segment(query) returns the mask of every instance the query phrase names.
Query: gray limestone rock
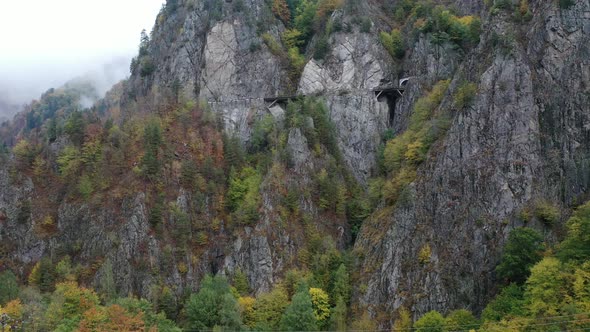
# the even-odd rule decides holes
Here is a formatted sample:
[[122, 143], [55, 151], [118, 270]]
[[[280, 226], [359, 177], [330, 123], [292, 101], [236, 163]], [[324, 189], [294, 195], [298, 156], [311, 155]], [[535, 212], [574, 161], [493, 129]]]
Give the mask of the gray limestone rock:
[[[509, 37], [517, 27], [495, 16], [490, 23], [495, 32], [486, 35], [478, 48], [459, 66], [459, 70], [443, 69], [443, 77], [452, 74], [455, 78], [441, 108], [454, 112], [452, 124], [445, 137], [432, 148], [427, 161], [419, 169], [416, 181], [392, 211], [386, 221], [366, 223], [355, 248], [363, 254], [364, 267], [377, 267], [366, 280], [367, 291], [360, 296], [360, 303], [392, 312], [402, 305], [409, 306], [416, 317], [430, 310], [446, 311], [457, 308], [468, 308], [476, 312], [480, 311], [493, 293], [494, 271], [502, 245], [510, 229], [522, 225], [518, 212], [544, 198], [564, 206], [588, 190], [588, 167], [587, 132], [590, 121], [587, 105], [588, 85], [579, 83], [585, 81], [587, 57], [587, 37], [575, 32], [584, 29], [584, 9], [590, 8], [587, 3], [579, 6], [577, 14], [568, 11], [561, 16], [555, 3], [538, 3], [531, 7], [536, 14], [527, 43], [523, 44]], [[453, 110], [453, 90], [467, 78], [477, 83], [478, 91], [471, 105], [462, 110]], [[429, 80], [441, 75], [439, 68], [453, 68], [452, 61], [434, 66], [426, 65]], [[421, 249], [427, 244], [431, 251], [429, 263], [420, 262], [418, 258]], [[492, 48], [493, 38], [504, 38], [507, 49]], [[388, 224], [385, 237], [376, 236], [374, 226]], [[531, 220], [531, 226], [548, 230], [546, 225]]]

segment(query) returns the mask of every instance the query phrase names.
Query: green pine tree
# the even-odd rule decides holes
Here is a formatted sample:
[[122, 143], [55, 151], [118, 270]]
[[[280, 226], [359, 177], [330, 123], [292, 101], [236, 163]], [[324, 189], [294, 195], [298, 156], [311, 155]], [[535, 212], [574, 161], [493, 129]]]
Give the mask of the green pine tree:
[[[351, 289], [349, 275], [347, 270], [345, 264], [340, 264], [340, 265], [334, 274], [332, 291], [331, 296], [332, 299], [336, 299], [341, 298], [347, 303], [349, 302]], [[333, 303], [336, 304], [336, 301]]]
[[64, 127], [66, 134], [68, 134], [73, 143], [78, 145], [82, 145], [84, 138], [85, 128], [86, 124], [81, 111], [76, 111], [71, 114]]
[[51, 118], [49, 122], [49, 123], [47, 131], [47, 136], [48, 140], [50, 143], [54, 142], [57, 138], [57, 122], [55, 118]]
[[12, 271], [8, 270], [0, 273], [0, 305], [3, 305], [10, 301], [14, 299], [18, 296], [19, 290], [17, 281], [16, 277]]
[[226, 293], [221, 300], [219, 311], [219, 321], [218, 325], [227, 330], [236, 331], [240, 330], [242, 324], [239, 311], [239, 307], [236, 298], [230, 293]]
[[313, 331], [317, 330], [317, 323], [313, 308], [312, 300], [306, 283], [301, 283], [298, 288], [298, 292], [294, 295], [291, 303], [287, 308], [281, 319], [281, 330], [286, 331]]
[[346, 325], [347, 309], [345, 301], [342, 297], [338, 297], [336, 301], [336, 306], [332, 309], [331, 318], [330, 316], [331, 328], [335, 331], [346, 331]]
[[237, 269], [233, 278], [233, 285], [236, 289], [240, 295], [244, 296], [250, 293], [250, 288], [248, 280], [246, 274], [243, 273], [241, 269]]
[[206, 276], [201, 284], [201, 288], [197, 294], [191, 295], [186, 305], [186, 312], [188, 323], [187, 329], [191, 331], [206, 330], [210, 330], [216, 327], [231, 330], [236, 330], [240, 328], [241, 324], [237, 302], [231, 293], [229, 285], [226, 279], [220, 276], [210, 277], [212, 276]]
[[496, 269], [499, 278], [520, 284], [524, 283], [530, 273], [531, 267], [541, 260], [544, 247], [542, 243], [543, 237], [536, 231], [530, 228], [517, 228], [511, 231], [500, 262]]
[[158, 304], [159, 311], [164, 312], [167, 318], [171, 320], [175, 320], [177, 316], [177, 308], [176, 299], [172, 290], [168, 287], [163, 287]]
[[102, 269], [102, 274], [99, 282], [101, 294], [101, 298], [107, 303], [113, 300], [117, 297], [116, 289], [113, 272], [113, 266], [111, 260], [107, 259], [104, 263]]
[[54, 282], [55, 284], [55, 271], [54, 266], [52, 262], [49, 258], [42, 258], [40, 262], [39, 273], [39, 281], [38, 285], [40, 290], [43, 292], [52, 292], [55, 287]]

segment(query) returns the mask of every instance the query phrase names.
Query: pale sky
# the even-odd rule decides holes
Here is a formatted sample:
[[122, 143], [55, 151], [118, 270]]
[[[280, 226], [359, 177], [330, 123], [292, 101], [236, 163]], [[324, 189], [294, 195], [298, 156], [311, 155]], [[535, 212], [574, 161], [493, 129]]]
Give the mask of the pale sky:
[[72, 78], [86, 72], [99, 70], [106, 64], [117, 62], [121, 68], [116, 75], [121, 79], [128, 74], [128, 62], [132, 56], [136, 55], [142, 29], [151, 30], [164, 0], [0, 0], [0, 98], [4, 98], [16, 103], [23, 103], [51, 87], [57, 87]]

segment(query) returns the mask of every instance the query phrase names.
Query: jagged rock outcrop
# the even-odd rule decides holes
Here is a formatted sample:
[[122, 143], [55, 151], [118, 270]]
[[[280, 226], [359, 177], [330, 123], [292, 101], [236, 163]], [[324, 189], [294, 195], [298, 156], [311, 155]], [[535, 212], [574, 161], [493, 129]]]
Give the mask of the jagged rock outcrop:
[[[560, 9], [556, 3], [532, 3], [533, 21], [526, 27], [510, 21], [506, 14], [487, 17], [488, 30], [477, 49], [472, 52], [454, 75], [451, 91], [466, 80], [476, 82], [478, 86], [477, 94], [471, 106], [456, 113], [446, 137], [432, 149], [427, 162], [420, 167], [417, 179], [403, 200], [387, 214], [386, 221], [366, 223], [355, 249], [363, 253], [363, 268], [372, 271], [366, 279], [367, 291], [361, 295], [361, 301], [376, 310], [392, 311], [403, 305], [409, 306], [416, 316], [431, 310], [443, 311], [465, 307], [477, 312], [482, 309], [492, 292], [494, 269], [502, 243], [510, 229], [523, 223], [518, 214], [523, 209], [533, 206], [542, 200], [549, 200], [562, 207], [566, 207], [585, 196], [588, 189], [588, 155], [590, 115], [588, 111], [588, 34], [587, 36], [589, 2], [583, 1], [568, 9]], [[454, 108], [452, 92], [447, 95], [440, 108]], [[550, 226], [532, 220], [533, 226], [549, 230]], [[387, 224], [387, 233], [380, 238], [378, 233]], [[500, 40], [504, 47], [493, 47]]]
[[384, 50], [378, 41], [374, 36], [364, 33], [337, 33], [330, 37], [331, 52], [324, 61], [318, 62], [312, 58], [306, 65], [299, 84], [299, 92], [306, 95], [337, 93], [354, 93], [358, 91], [369, 91], [377, 87], [388, 72], [387, 57]]
[[[17, 179], [10, 175], [10, 171], [6, 165], [0, 162], [0, 239], [3, 243], [3, 247], [9, 247], [15, 244], [20, 244], [22, 245], [17, 252], [13, 253], [15, 257], [16, 255], [24, 264], [38, 261], [46, 248], [44, 243], [38, 241], [35, 237], [31, 228], [25, 224], [29, 221], [30, 215], [30, 200], [33, 189], [33, 185], [31, 179]], [[17, 180], [22, 180], [18, 184]], [[23, 248], [28, 248], [28, 250], [22, 249]]]
[[[323, 61], [310, 60], [305, 67], [300, 80], [298, 92], [305, 95], [323, 95], [330, 111], [330, 118], [337, 129], [339, 145], [342, 151], [348, 166], [358, 180], [365, 182], [374, 169], [377, 149], [381, 141], [381, 134], [387, 129], [390, 119], [394, 114], [387, 103], [378, 101], [373, 92], [383, 81], [390, 72], [388, 62], [389, 57], [375, 36], [358, 32], [348, 33], [335, 33], [329, 40], [331, 51]], [[343, 15], [339, 12], [333, 16]]]
[[[281, 59], [272, 53], [258, 34], [252, 20], [256, 17], [270, 25], [270, 33], [276, 40], [280, 40], [279, 32], [285, 29], [278, 19], [259, 18], [270, 14], [266, 5], [259, 1], [252, 0], [236, 13], [233, 3], [223, 3], [216, 10], [206, 1], [194, 8], [182, 7], [168, 17], [165, 11], [159, 16], [169, 18], [156, 26], [150, 46], [150, 53], [154, 62], [164, 62], [167, 66], [158, 66], [154, 74], [146, 78], [136, 75], [132, 77], [130, 87], [143, 86], [143, 94], [156, 88], [162, 90], [169, 89], [175, 80], [179, 80], [187, 97], [197, 97], [207, 100], [211, 108], [223, 115], [226, 130], [232, 135], [238, 136], [242, 142], [248, 142], [252, 120], [268, 112], [262, 98], [288, 94], [292, 88], [286, 68]], [[336, 33], [329, 38], [331, 52], [323, 61], [310, 60], [306, 65], [296, 91], [304, 95], [324, 95], [330, 107], [331, 118], [340, 133], [339, 142], [347, 163], [358, 180], [365, 182], [375, 165], [375, 153], [380, 142], [379, 136], [387, 127], [390, 115], [386, 103], [378, 104], [369, 92], [380, 84], [384, 78], [391, 79], [389, 57], [374, 34], [360, 33], [357, 28], [348, 33]], [[343, 17], [343, 11], [337, 11], [332, 16], [352, 24], [350, 17]], [[181, 35], [171, 32], [182, 28]], [[169, 47], [162, 47], [165, 40]], [[192, 73], [193, 77], [186, 77], [187, 73]]]
[[365, 183], [375, 169], [378, 149], [381, 142], [381, 135], [389, 127], [390, 110], [387, 102], [379, 102], [372, 91], [364, 91], [348, 95], [338, 96], [326, 96], [326, 103], [330, 111], [330, 118], [337, 129], [338, 137], [338, 142], [347, 165], [358, 180]]
[[189, 98], [203, 98], [213, 101], [241, 98], [261, 98], [265, 96], [278, 94], [284, 90], [286, 73], [275, 56], [270, 51], [257, 33], [256, 21], [276, 27], [274, 33], [278, 39], [278, 31], [284, 29], [279, 21], [273, 17], [268, 7], [262, 0], [253, 0], [234, 2], [206, 0], [207, 1], [191, 1], [170, 11], [165, 10], [160, 13], [149, 46], [149, 56], [151, 61], [158, 64], [153, 74], [143, 77], [137, 73], [131, 79], [130, 88], [144, 94], [158, 88], [160, 94], [174, 85], [175, 81], [181, 84], [182, 94]]

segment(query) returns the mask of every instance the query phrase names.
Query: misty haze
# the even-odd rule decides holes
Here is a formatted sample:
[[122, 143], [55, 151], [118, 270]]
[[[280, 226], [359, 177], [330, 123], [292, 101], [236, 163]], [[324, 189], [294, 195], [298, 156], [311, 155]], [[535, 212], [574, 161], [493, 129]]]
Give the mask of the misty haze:
[[[53, 63], [42, 68], [36, 67], [16, 68], [9, 72], [2, 72], [0, 84], [0, 120], [9, 118], [22, 108], [23, 104], [28, 104], [34, 99], [38, 99], [40, 95], [49, 89], [59, 87], [72, 80], [83, 79], [92, 82], [96, 89], [97, 97], [102, 97], [115, 83], [128, 76], [129, 70], [130, 57], [120, 57], [109, 59], [102, 59], [102, 65], [97, 65], [93, 63], [83, 63], [72, 65]], [[87, 104], [81, 106], [92, 106]]]
[[31, 1], [20, 1], [2, 4], [2, 12], [7, 13], [0, 22], [0, 28], [3, 32], [3, 44], [0, 56], [0, 122], [8, 119], [34, 99], [39, 99], [41, 94], [51, 88], [59, 88], [69, 81], [81, 78], [94, 82], [99, 98], [114, 84], [129, 75], [129, 65], [132, 57], [136, 55], [141, 29], [151, 30], [157, 14], [163, 4], [164, 0], [94, 1], [57, 0], [57, 1], [34, 1], [35, 10], [30, 9]]

